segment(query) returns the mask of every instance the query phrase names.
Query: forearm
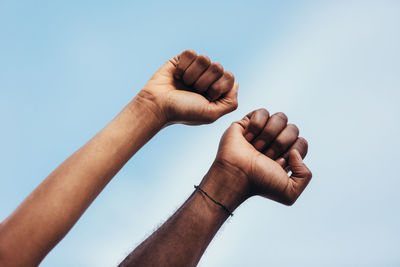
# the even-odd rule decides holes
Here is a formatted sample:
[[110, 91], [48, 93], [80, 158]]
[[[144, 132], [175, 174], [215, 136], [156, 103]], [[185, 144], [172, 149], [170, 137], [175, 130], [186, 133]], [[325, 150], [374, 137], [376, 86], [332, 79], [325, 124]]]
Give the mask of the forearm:
[[[198, 262], [212, 239], [229, 215], [223, 208], [217, 205], [211, 200], [199, 191], [194, 191], [185, 203], [155, 232], [134, 250], [121, 264], [121, 266], [195, 266]], [[227, 178], [223, 170], [216, 167], [212, 167], [203, 180], [201, 187], [211, 196], [225, 205], [232, 211], [242, 203], [245, 199], [243, 192], [236, 192], [232, 186], [219, 184], [220, 180]]]
[[37, 265], [49, 251], [61, 240], [105, 186], [120, 169], [132, 156], [142, 146], [156, 133], [162, 128], [164, 121], [155, 113], [147, 99], [137, 96], [102, 130], [93, 138], [65, 161], [42, 182], [0, 226], [0, 261], [7, 262], [7, 266], [26, 266]]

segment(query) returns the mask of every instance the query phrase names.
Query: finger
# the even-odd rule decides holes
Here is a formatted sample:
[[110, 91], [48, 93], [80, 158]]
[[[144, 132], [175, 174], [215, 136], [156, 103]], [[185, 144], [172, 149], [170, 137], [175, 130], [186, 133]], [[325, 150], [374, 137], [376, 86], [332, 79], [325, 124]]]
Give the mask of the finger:
[[177, 60], [175, 61], [177, 62], [175, 70], [174, 75], [176, 79], [181, 79], [183, 75], [186, 70], [192, 63], [196, 58], [197, 56], [196, 52], [195, 52], [192, 50], [185, 50], [179, 55]]
[[215, 102], [208, 103], [210, 104], [210, 106], [208, 118], [209, 122], [212, 122], [224, 115], [237, 109], [238, 105], [237, 97], [239, 84], [236, 82], [233, 87], [232, 90], [228, 91], [223, 97]]
[[194, 86], [197, 91], [202, 92], [206, 92], [209, 87], [212, 84], [222, 76], [224, 72], [222, 65], [218, 63], [214, 62], [210, 64], [210, 65], [207, 69], [199, 78], [195, 83]]
[[280, 156], [290, 147], [295, 143], [297, 139], [299, 134], [299, 130], [297, 126], [293, 124], [288, 124], [279, 134], [272, 142], [268, 149], [266, 150], [264, 154], [268, 157], [275, 160], [276, 159]]
[[[307, 154], [308, 150], [308, 142], [303, 137], [299, 137], [295, 142], [277, 161], [287, 172], [290, 171], [290, 168], [288, 164], [289, 154], [290, 151], [294, 149], [298, 151], [303, 159], [304, 159]], [[280, 164], [280, 161], [281, 163], [283, 159], [283, 164]], [[279, 159], [279, 163], [278, 161]]]
[[300, 154], [298, 150], [292, 149], [289, 154], [289, 165], [292, 171], [292, 174], [289, 180], [289, 183], [284, 193], [284, 204], [291, 205], [293, 204], [304, 190], [310, 181], [312, 177], [312, 173], [303, 162]]
[[284, 113], [280, 112], [278, 112], [271, 116], [260, 134], [255, 139], [252, 143], [257, 150], [261, 151], [263, 150], [270, 145], [270, 144], [281, 131], [286, 127], [287, 121], [287, 117]]
[[214, 101], [218, 99], [224, 94], [230, 90], [231, 90], [234, 84], [234, 76], [231, 72], [227, 71], [225, 71], [221, 77], [211, 85], [207, 92], [206, 96], [210, 101]]
[[265, 109], [261, 108], [263, 109], [258, 109], [247, 115], [248, 118], [249, 116], [250, 121], [247, 127], [246, 127], [244, 136], [247, 141], [250, 142], [256, 137], [257, 137], [264, 128], [267, 123], [269, 119], [269, 112]]
[[201, 55], [200, 54], [186, 70], [183, 75], [183, 80], [186, 85], [192, 85], [200, 76], [209, 66], [210, 64], [210, 60], [207, 56]]

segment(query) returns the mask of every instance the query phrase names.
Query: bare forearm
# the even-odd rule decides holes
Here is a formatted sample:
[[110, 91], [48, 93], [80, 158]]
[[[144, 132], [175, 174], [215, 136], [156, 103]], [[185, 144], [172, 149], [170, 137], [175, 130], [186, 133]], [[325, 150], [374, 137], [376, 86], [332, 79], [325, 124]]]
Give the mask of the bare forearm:
[[[288, 124], [286, 115], [277, 113], [270, 117], [268, 111], [260, 109], [248, 114], [241, 120], [232, 124], [225, 132], [221, 140], [216, 158], [212, 166], [200, 185], [205, 192], [218, 202], [223, 204], [232, 211], [248, 198], [256, 195], [260, 195], [280, 202], [287, 205], [292, 205], [307, 185], [311, 178], [311, 173], [301, 160], [306, 155], [308, 146], [305, 139], [298, 138], [298, 130], [296, 126]], [[225, 210], [197, 190], [170, 219], [131, 253], [120, 266], [191, 266], [196, 265], [210, 242], [223, 223], [229, 215]], [[290, 168], [292, 175], [288, 176], [283, 168]], [[270, 155], [278, 160], [270, 159], [266, 154]], [[258, 138], [255, 144], [251, 143], [254, 138]]]
[[[159, 130], [166, 125], [177, 123], [196, 125], [213, 122], [221, 116], [236, 109], [238, 84], [234, 82], [233, 74], [225, 70], [217, 63], [211, 63], [208, 57], [202, 55], [198, 56], [194, 51], [188, 50], [178, 56], [166, 62], [152, 77], [142, 90], [139, 97], [135, 98], [119, 115], [96, 136], [63, 163], [38, 186], [13, 214], [0, 224], [0, 265], [15, 266], [28, 266], [37, 265], [48, 252], [69, 230], [104, 187], [137, 150], [143, 145]], [[202, 94], [207, 91], [209, 95], [207, 100]], [[196, 80], [203, 81], [193, 85]]]
[[[199, 191], [195, 191], [189, 198], [175, 213], [171, 218], [167, 221], [155, 232], [133, 251], [121, 264], [121, 266], [195, 266], [198, 262], [212, 239], [229, 215], [223, 208], [217, 205]], [[210, 183], [217, 176], [223, 176], [226, 174], [212, 167], [206, 176], [201, 186], [212, 196], [226, 205], [229, 209], [234, 210], [240, 203], [244, 201], [243, 195], [233, 191], [228, 187]]]
[[207, 210], [206, 200], [201, 197], [198, 193], [193, 193], [183, 206], [164, 224], [129, 255], [120, 266], [192, 266], [196, 265], [205, 249], [220, 226], [227, 217], [221, 211], [213, 211], [217, 214], [212, 214], [211, 210]]
[[[140, 147], [144, 145], [163, 125], [163, 121], [150, 109], [145, 100], [140, 97], [137, 97], [123, 109], [120, 114], [92, 139], [61, 164], [57, 169], [50, 174], [0, 226], [0, 260], [8, 261], [8, 265], [19, 266], [37, 265], [49, 251], [53, 247], [60, 241], [71, 228], [90, 204], [112, 178]], [[24, 251], [23, 255], [19, 251]]]

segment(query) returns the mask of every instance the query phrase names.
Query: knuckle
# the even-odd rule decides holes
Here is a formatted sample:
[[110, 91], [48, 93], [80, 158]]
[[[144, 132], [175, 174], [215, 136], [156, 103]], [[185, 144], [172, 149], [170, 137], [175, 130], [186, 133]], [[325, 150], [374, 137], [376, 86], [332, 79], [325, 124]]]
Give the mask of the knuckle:
[[299, 137], [298, 140], [299, 146], [307, 152], [308, 148], [308, 143], [306, 139], [302, 137]]
[[184, 50], [181, 54], [181, 56], [184, 56], [192, 58], [197, 56], [196, 52], [194, 50], [188, 49], [186, 50]]
[[234, 81], [235, 78], [234, 77], [233, 73], [229, 71], [225, 71], [224, 74], [225, 77], [230, 80]]
[[299, 128], [294, 124], [288, 124], [287, 127], [289, 127], [295, 134], [297, 137], [299, 134]]
[[264, 116], [269, 117], [269, 113], [267, 109], [263, 108], [261, 108], [256, 111], [260, 113]]
[[298, 138], [298, 139], [300, 143], [301, 143], [305, 146], [308, 147], [308, 142], [305, 138], [301, 137]]
[[265, 109], [264, 108], [260, 108], [260, 109], [255, 110], [254, 114], [253, 112], [254, 117], [262, 118], [264, 119], [269, 116], [269, 112]]
[[210, 67], [209, 67], [212, 73], [218, 74], [222, 74], [224, 70], [222, 65], [220, 63], [216, 62], [212, 62], [210, 65]]
[[274, 116], [275, 116], [285, 121], [286, 123], [288, 120], [288, 118], [285, 113], [281, 112], [278, 112], [273, 115]]
[[206, 66], [210, 65], [210, 60], [207, 56], [203, 55], [198, 56], [198, 60], [197, 58], [199, 64], [203, 66]]

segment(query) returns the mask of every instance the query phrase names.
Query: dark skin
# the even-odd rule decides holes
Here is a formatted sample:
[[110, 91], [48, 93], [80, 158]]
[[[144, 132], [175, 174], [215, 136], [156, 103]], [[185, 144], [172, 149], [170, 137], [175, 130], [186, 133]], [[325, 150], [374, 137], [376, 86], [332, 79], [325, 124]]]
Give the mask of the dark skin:
[[48, 176], [21, 204], [10, 216], [0, 223], [0, 266], [37, 266], [51, 249], [65, 236], [96, 197], [128, 160], [151, 138], [164, 127], [176, 123], [195, 125], [213, 122], [223, 115], [236, 109], [238, 84], [234, 82], [234, 77], [230, 72], [224, 71], [221, 65], [217, 63], [212, 63], [208, 57], [202, 55], [198, 56], [194, 51], [187, 50], [174, 58], [169, 60], [156, 72], [145, 86], [133, 100], [103, 129], [87, 143], [67, 159]]
[[[239, 121], [232, 124], [226, 131], [221, 140], [216, 158], [210, 169], [203, 179], [200, 185], [203, 190], [233, 211], [248, 198], [258, 195], [271, 199], [286, 205], [292, 205], [304, 190], [313, 175], [301, 160], [307, 155], [308, 144], [304, 138], [298, 137], [299, 131], [295, 125], [287, 123], [287, 116], [282, 113], [277, 113], [271, 116], [265, 109], [259, 109], [249, 114]], [[227, 212], [204, 195], [198, 191], [194, 191], [188, 199], [160, 228], [144, 241], [122, 262], [119, 266], [195, 266], [199, 261], [205, 250], [219, 229], [229, 216]], [[292, 172], [290, 177], [287, 173], [288, 169]]]

